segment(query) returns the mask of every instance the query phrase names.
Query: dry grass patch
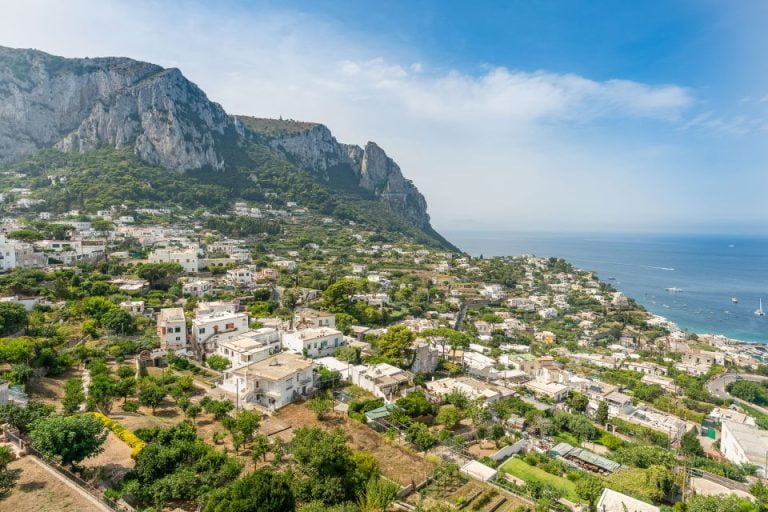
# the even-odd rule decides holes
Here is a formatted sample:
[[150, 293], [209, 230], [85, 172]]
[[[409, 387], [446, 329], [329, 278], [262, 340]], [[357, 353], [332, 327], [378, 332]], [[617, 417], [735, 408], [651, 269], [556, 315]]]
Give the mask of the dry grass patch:
[[16, 486], [9, 496], [0, 503], [0, 509], [16, 512], [84, 512], [96, 510], [89, 500], [83, 497], [76, 491], [51, 474], [28, 457], [23, 457], [9, 464], [10, 469], [21, 469], [21, 474]]

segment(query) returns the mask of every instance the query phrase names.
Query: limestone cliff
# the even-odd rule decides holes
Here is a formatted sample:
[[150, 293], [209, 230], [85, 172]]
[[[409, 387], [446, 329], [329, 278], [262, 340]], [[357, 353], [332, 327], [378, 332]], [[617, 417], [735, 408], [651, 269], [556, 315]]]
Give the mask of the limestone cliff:
[[363, 147], [339, 143], [328, 128], [322, 124], [304, 123], [287, 120], [273, 120], [243, 117], [237, 117], [243, 125], [262, 137], [264, 142], [291, 162], [325, 180], [329, 180], [331, 172], [349, 168], [354, 175], [358, 186], [372, 193], [392, 209], [422, 228], [429, 227], [430, 218], [427, 212], [427, 201], [410, 180], [405, 179], [398, 165], [374, 142], [369, 142]]
[[175, 69], [164, 69], [158, 66], [125, 58], [67, 59], [32, 50], [18, 50], [0, 47], [0, 163], [7, 163], [30, 155], [40, 149], [54, 146], [65, 151], [84, 151], [106, 145], [118, 148], [130, 147], [145, 161], [175, 170], [193, 169], [208, 166], [219, 169], [225, 164], [216, 149], [217, 139], [234, 126], [231, 119], [218, 104], [209, 101], [204, 93]]

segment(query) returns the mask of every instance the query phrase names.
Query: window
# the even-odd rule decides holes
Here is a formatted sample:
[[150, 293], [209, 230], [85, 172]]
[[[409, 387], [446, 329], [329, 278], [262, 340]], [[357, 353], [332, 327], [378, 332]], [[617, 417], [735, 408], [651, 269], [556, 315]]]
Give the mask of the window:
[[199, 332], [200, 334], [204, 334], [205, 332], [205, 328], [199, 328]]
[[181, 332], [181, 328], [180, 327], [176, 327], [174, 332], [178, 333]]

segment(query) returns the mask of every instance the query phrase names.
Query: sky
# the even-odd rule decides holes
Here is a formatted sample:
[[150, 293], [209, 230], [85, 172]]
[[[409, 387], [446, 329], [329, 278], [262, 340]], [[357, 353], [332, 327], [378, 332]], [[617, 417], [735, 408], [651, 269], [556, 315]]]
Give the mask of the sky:
[[426, 197], [436, 229], [497, 230], [705, 232], [768, 232], [768, 30], [768, 1], [669, 0], [635, 2], [598, 0], [370, 1], [163, 1], [1, 0], [0, 45], [38, 49], [66, 57], [126, 56], [178, 68], [230, 113], [323, 122], [341, 142], [362, 144], [371, 140], [382, 146]]

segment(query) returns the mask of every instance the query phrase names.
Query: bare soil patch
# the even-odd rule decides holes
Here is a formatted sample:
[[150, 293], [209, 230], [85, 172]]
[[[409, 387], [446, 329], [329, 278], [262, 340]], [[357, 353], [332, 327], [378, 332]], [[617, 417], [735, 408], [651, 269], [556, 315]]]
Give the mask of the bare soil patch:
[[0, 503], [0, 509], [17, 512], [86, 512], [95, 510], [94, 506], [85, 498], [51, 474], [28, 457], [23, 457], [9, 464], [10, 469], [21, 469], [21, 474], [16, 486], [8, 497]]

